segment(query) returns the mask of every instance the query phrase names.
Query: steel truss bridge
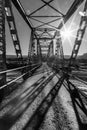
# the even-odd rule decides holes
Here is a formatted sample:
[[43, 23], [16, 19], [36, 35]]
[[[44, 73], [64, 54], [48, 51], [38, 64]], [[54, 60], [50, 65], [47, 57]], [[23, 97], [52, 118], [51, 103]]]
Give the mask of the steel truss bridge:
[[[55, 8], [52, 4], [55, 0], [48, 0], [50, 1], [42, 0], [39, 1], [42, 2], [42, 6], [31, 12], [27, 13], [21, 1], [22, 0], [0, 0], [0, 103], [1, 101], [0, 111], [2, 111], [6, 105], [15, 104], [1, 117], [0, 113], [0, 130], [6, 130], [10, 129], [16, 120], [20, 118], [25, 109], [27, 109], [31, 103], [35, 100], [48, 83], [57, 75], [58, 76], [58, 80], [37, 108], [33, 115], [23, 128], [25, 130], [38, 130], [41, 125], [45, 117], [45, 116], [56, 97], [61, 87], [61, 86], [65, 84], [66, 88], [69, 93], [71, 98], [72, 104], [80, 130], [84, 130], [87, 129], [87, 122], [84, 124], [82, 121], [78, 110], [82, 111], [87, 119], [87, 107], [86, 103], [87, 96], [86, 92], [87, 82], [75, 75], [72, 71], [81, 71], [86, 72], [87, 70], [82, 68], [76, 64], [76, 60], [87, 26], [87, 15], [82, 15], [80, 21], [79, 27], [77, 31], [77, 34], [73, 48], [70, 58], [66, 61], [64, 57], [64, 53], [63, 48], [61, 34], [60, 32], [63, 27], [69, 20], [73, 14], [74, 14], [81, 4], [84, 4], [83, 12], [87, 13], [87, 0], [74, 0], [68, 11], [64, 14], [59, 10]], [[18, 12], [23, 19], [27, 26], [31, 31], [27, 58], [25, 60], [22, 53], [21, 44], [19, 37], [14, 15], [13, 6], [17, 9]], [[7, 21], [10, 33], [14, 47], [16, 55], [15, 68], [14, 65], [10, 67], [11, 63], [9, 62], [7, 65], [6, 48], [6, 34], [5, 21]], [[19, 95], [18, 95], [8, 96], [18, 90], [14, 90], [16, 84], [17, 86], [22, 86], [22, 82], [24, 83], [33, 76], [39, 77], [38, 76], [37, 72], [43, 73], [48, 75], [48, 77], [45, 75], [41, 77], [37, 78], [37, 83], [34, 78], [35, 83], [31, 86], [30, 90], [26, 90], [22, 87], [17, 87], [22, 99], [21, 100]], [[41, 13], [39, 13], [44, 7], [48, 7], [55, 11], [56, 16], [51, 14], [47, 15], [43, 14], [44, 15], [37, 15]], [[85, 86], [83, 92], [83, 89], [78, 87], [80, 85]], [[6, 98], [6, 97], [10, 97], [4, 104], [3, 102]], [[55, 22], [59, 24], [55, 24], [57, 25], [51, 24]], [[54, 40], [56, 46], [54, 49]], [[32, 21], [36, 22], [35, 26]], [[9, 77], [11, 73], [11, 80]], [[23, 89], [22, 93], [20, 91]], [[26, 94], [26, 99], [25, 97]]]

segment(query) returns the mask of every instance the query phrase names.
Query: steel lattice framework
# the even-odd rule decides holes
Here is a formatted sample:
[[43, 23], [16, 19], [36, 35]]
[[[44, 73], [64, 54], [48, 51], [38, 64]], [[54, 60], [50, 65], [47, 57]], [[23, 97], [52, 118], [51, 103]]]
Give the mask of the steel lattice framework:
[[[35, 47], [35, 38], [37, 42], [37, 55], [40, 55], [41, 53], [41, 47], [40, 42], [41, 40], [44, 44], [44, 41], [48, 41], [51, 43], [53, 42], [53, 38], [54, 40], [57, 36], [56, 45], [57, 43], [57, 56], [60, 50], [60, 54], [63, 60], [64, 58], [61, 36], [57, 34], [60, 34], [60, 30], [63, 26], [63, 24], [65, 24], [77, 9], [78, 6], [85, 0], [74, 0], [74, 1], [69, 9], [66, 14], [64, 14], [60, 11], [52, 6], [51, 3], [55, 0], [49, 0], [47, 3], [45, 0], [41, 0], [43, 4], [42, 6], [32, 12], [28, 15], [27, 15], [25, 10], [24, 10], [23, 6], [20, 1], [21, 0], [6, 0], [2, 1], [2, 0], [0, 2], [0, 14], [1, 12], [0, 19], [1, 19], [0, 22], [1, 31], [0, 36], [1, 34], [0, 41], [1, 42], [0, 46], [1, 50], [0, 48], [1, 53], [0, 56], [1, 60], [0, 65], [1, 70], [7, 69], [6, 68], [6, 57], [5, 32], [5, 16], [6, 14], [7, 21], [9, 26], [10, 32], [12, 38], [16, 53], [17, 57], [22, 61], [23, 60], [22, 55], [22, 53], [19, 39], [16, 27], [15, 20], [12, 9], [11, 2], [13, 3], [16, 8], [19, 12], [20, 14], [28, 25], [31, 30], [31, 35], [29, 47], [28, 56], [29, 57], [28, 59], [32, 56], [30, 55], [34, 55]], [[86, 16], [85, 16], [81, 18], [80, 26], [78, 31], [77, 36], [74, 47], [72, 53], [70, 61], [70, 65], [73, 59], [74, 60], [75, 60], [79, 50], [83, 36], [85, 32], [87, 22], [86, 18], [87, 20]], [[35, 15], [36, 13], [37, 12], [44, 8], [46, 6], [47, 6], [54, 10], [57, 14], [55, 15]], [[56, 27], [52, 25], [51, 24], [56, 21], [61, 20], [62, 18], [63, 22], [60, 22], [58, 26]], [[31, 19], [40, 23], [40, 25], [35, 27], [33, 25], [31, 22]], [[45, 22], [39, 19], [41, 19], [42, 18], [53, 18], [55, 19], [48, 21], [50, 22]], [[49, 47], [51, 49], [47, 49], [53, 53], [52, 49], [54, 45], [50, 44]], [[84, 11], [86, 11], [87, 7], [87, 3], [85, 3]], [[3, 77], [5, 80], [5, 73]], [[54, 32], [53, 34], [51, 33]]]
[[[6, 47], [5, 34], [5, 1], [1, 0], [0, 1], [0, 68], [1, 70], [5, 70], [6, 68]], [[0, 84], [3, 85], [5, 83], [6, 79], [6, 74], [2, 74], [0, 78]]]
[[10, 0], [6, 1], [5, 2], [5, 8], [7, 21], [9, 26], [10, 32], [14, 46], [18, 59], [21, 61], [23, 60], [22, 53], [20, 45], [20, 43], [17, 31], [16, 27], [15, 20], [12, 9], [11, 2]]
[[[33, 64], [35, 59], [37, 63], [41, 63], [42, 55], [42, 49], [44, 48], [41, 44], [47, 43], [46, 47], [48, 51], [47, 53], [47, 57], [49, 58], [54, 55], [53, 51], [54, 47], [54, 38], [56, 41], [56, 54], [58, 59], [62, 59], [63, 62], [64, 60], [64, 54], [63, 50], [62, 41], [61, 37], [60, 32], [61, 29], [64, 25], [71, 17], [75, 12], [80, 5], [85, 1], [84, 12], [87, 12], [87, 0], [75, 0], [74, 1], [71, 6], [66, 13], [67, 14], [64, 14], [59, 10], [53, 7], [51, 4], [54, 0], [49, 0], [47, 3], [45, 0], [41, 0], [41, 2], [44, 4], [29, 14], [27, 14], [20, 0], [0, 0], [0, 67], [1, 73], [0, 78], [0, 86], [1, 86], [0, 90], [6, 86], [6, 85], [2, 87], [3, 83], [4, 85], [6, 81], [6, 72], [1, 72], [7, 70], [6, 69], [6, 47], [5, 28], [5, 18], [7, 21], [9, 26], [10, 32], [15, 50], [18, 60], [18, 61], [23, 63], [23, 58], [22, 54], [21, 45], [18, 35], [15, 19], [12, 9], [12, 3], [18, 11], [31, 30], [31, 32], [29, 44], [28, 55], [27, 60], [27, 64]], [[66, 80], [69, 86], [71, 86], [70, 84], [69, 77], [72, 70], [70, 70], [72, 65], [73, 65], [76, 58], [78, 54], [82, 41], [87, 25], [87, 16], [85, 15], [86, 16], [82, 16], [81, 19], [75, 42], [72, 52], [72, 54], [69, 61], [68, 67], [65, 71], [63, 64], [62, 65], [62, 72], [63, 76], [60, 79], [58, 87], [63, 84], [64, 79]], [[42, 9], [47, 6], [56, 12], [56, 15], [36, 15], [36, 12], [40, 11]], [[31, 21], [32, 20], [38, 22], [39, 24], [38, 26], [34, 26]], [[56, 26], [52, 25], [53, 22], [57, 22], [55, 21], [62, 21]], [[47, 18], [51, 20], [49, 22], [40, 19], [47, 19]], [[22, 73], [25, 72], [24, 70]], [[28, 70], [26, 69], [25, 69], [26, 71]], [[36, 47], [36, 51], [35, 49]]]

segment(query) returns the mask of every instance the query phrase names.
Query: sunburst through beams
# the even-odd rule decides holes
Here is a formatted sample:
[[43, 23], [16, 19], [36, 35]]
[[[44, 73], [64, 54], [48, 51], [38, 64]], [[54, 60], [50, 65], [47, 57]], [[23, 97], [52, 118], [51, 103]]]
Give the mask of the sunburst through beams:
[[68, 29], [66, 28], [65, 27], [63, 31], [61, 31], [61, 35], [64, 39], [68, 39], [68, 40], [73, 36], [73, 32], [69, 27]]
[[[77, 22], [79, 21], [75, 22], [78, 17], [79, 19], [83, 16], [87, 15], [87, 13], [83, 12], [80, 11], [80, 7], [79, 7], [76, 12], [72, 18], [71, 22], [67, 24], [69, 25], [67, 27], [66, 23], [65, 25], [63, 20], [62, 19], [63, 27], [63, 28], [60, 32], [62, 39], [63, 43], [67, 40], [69, 44], [71, 47], [72, 49], [74, 44], [74, 43], [77, 36], [77, 32], [79, 28], [79, 22]], [[82, 40], [85, 42], [87, 42], [87, 39], [86, 41], [85, 36]]]
[[[73, 47], [73, 45], [77, 36], [77, 32], [79, 28], [79, 23], [78, 25], [74, 23], [73, 19], [71, 23], [68, 27], [65, 25], [63, 25], [63, 28], [60, 32], [63, 43], [67, 40], [69, 44], [71, 47], [72, 49]], [[82, 42], [87, 42], [87, 39], [86, 41], [85, 36], [82, 40], [84, 41]], [[72, 44], [72, 42], [73, 42], [73, 43]]]
[[63, 41], [64, 43], [67, 39], [69, 43], [69, 44], [71, 47], [72, 48], [73, 47], [73, 43], [71, 42], [74, 40], [71, 40], [76, 38], [76, 33], [78, 29], [78, 28], [73, 22], [73, 25], [70, 24], [69, 28], [68, 26], [67, 28], [64, 24], [63, 29], [60, 33]]

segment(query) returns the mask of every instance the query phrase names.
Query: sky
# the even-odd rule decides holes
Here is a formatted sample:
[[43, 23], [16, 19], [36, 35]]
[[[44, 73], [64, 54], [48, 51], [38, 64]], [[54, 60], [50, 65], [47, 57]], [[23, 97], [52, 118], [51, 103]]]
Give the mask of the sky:
[[[30, 35], [31, 30], [30, 29], [21, 16], [14, 6], [13, 4], [12, 6], [15, 19], [16, 27], [17, 25], [18, 34], [23, 55], [28, 55], [28, 49], [29, 45]], [[71, 28], [73, 32], [73, 37], [68, 38], [70, 39], [65, 38], [67, 39], [62, 38], [63, 42], [62, 45], [63, 43], [63, 48], [65, 56], [66, 55], [70, 55], [72, 51], [73, 46], [75, 41], [75, 37], [77, 33], [77, 29], [79, 25], [81, 16], [79, 15], [79, 11], [82, 11], [84, 6], [84, 2], [78, 9], [75, 13], [69, 20], [65, 25], [65, 26], [67, 30], [70, 26], [71, 24]], [[20, 0], [24, 8], [27, 13], [30, 13], [39, 7], [43, 5], [43, 2], [40, 0]], [[75, 0], [53, 0], [55, 1], [51, 3], [52, 6], [59, 10], [65, 15], [68, 10], [70, 6], [73, 2]], [[8, 25], [6, 20], [6, 53], [10, 55], [15, 55], [15, 52], [13, 44], [11, 38]], [[56, 13], [56, 12], [52, 10], [52, 9], [47, 6], [45, 7], [34, 15], [46, 15], [50, 14], [55, 15]], [[86, 31], [81, 47], [79, 51], [79, 55], [83, 55], [82, 54], [87, 52], [87, 31]], [[40, 25], [38, 24], [41, 24], [32, 20], [31, 21], [34, 26]], [[53, 23], [54, 26], [58, 26], [59, 25], [59, 21]], [[44, 22], [46, 22], [50, 20], [51, 19], [44, 19]], [[44, 1], [48, 1], [50, 0], [46, 0]], [[63, 28], [62, 29], [63, 31]]]

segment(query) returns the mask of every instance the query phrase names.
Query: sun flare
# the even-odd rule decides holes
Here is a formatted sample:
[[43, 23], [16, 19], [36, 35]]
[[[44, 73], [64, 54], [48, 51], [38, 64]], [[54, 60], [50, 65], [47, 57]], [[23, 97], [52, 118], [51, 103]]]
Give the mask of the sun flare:
[[73, 35], [72, 30], [68, 29], [63, 29], [65, 30], [61, 31], [61, 36], [65, 39], [70, 39]]

